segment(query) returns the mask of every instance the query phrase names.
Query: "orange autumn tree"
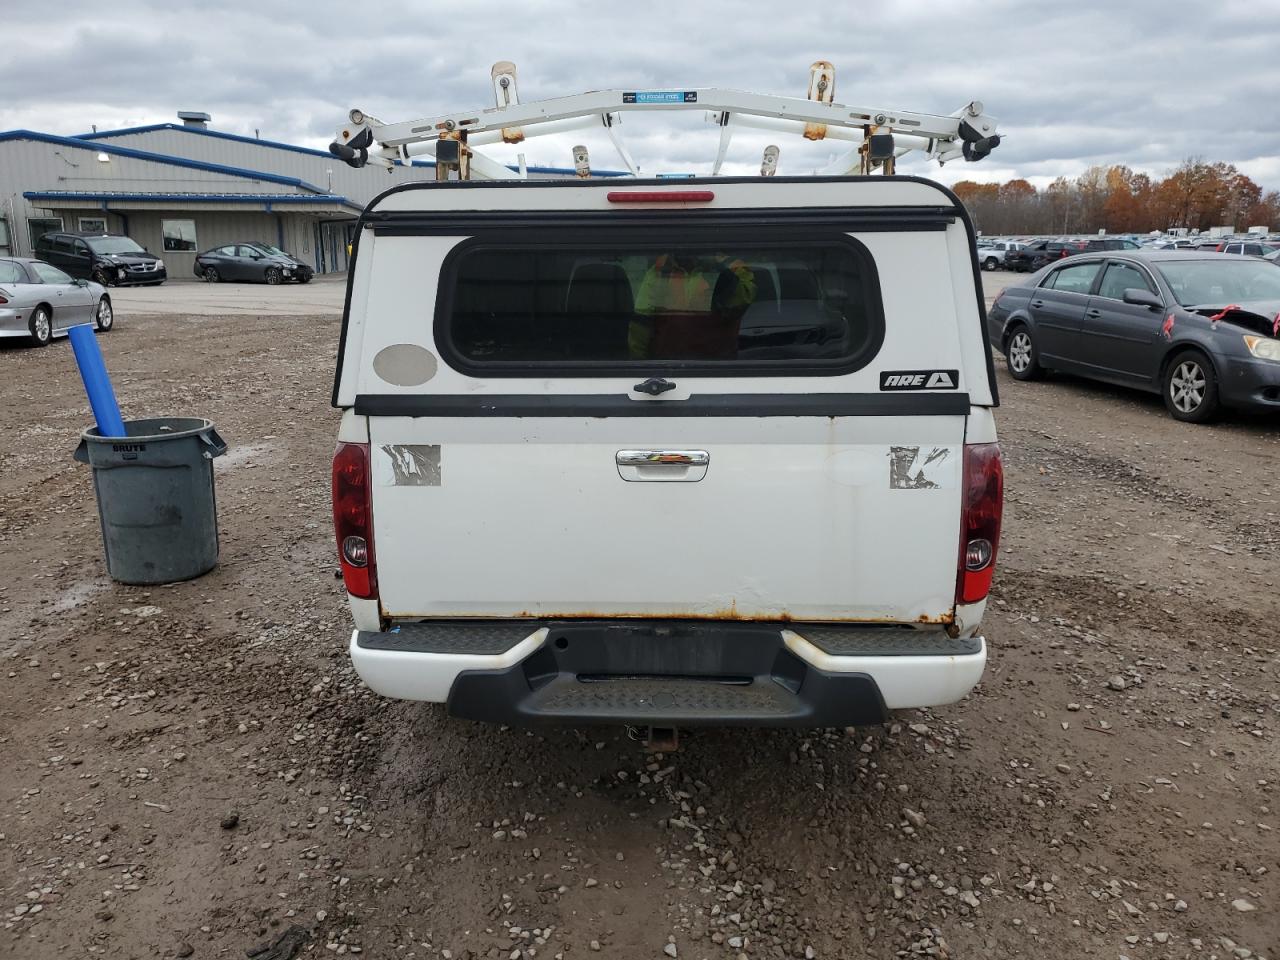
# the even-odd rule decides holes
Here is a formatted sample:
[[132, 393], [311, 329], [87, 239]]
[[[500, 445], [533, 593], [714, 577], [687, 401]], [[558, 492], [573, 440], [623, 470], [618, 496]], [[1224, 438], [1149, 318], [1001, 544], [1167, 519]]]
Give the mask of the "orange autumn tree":
[[1103, 225], [1108, 232], [1119, 233], [1138, 231], [1142, 229], [1143, 210], [1135, 190], [1135, 180], [1138, 176], [1126, 166], [1117, 165], [1112, 167], [1106, 172], [1105, 183], [1105, 199], [1102, 210]]

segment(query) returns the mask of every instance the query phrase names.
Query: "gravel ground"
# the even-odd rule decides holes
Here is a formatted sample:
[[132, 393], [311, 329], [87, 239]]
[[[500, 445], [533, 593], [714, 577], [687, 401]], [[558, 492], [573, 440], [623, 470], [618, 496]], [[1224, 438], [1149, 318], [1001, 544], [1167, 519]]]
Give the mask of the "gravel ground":
[[67, 346], [1, 349], [0, 551], [0, 957], [235, 957], [285, 936], [272, 956], [319, 955], [363, 953], [374, 958], [699, 957], [1280, 958], [1277, 580], [1280, 576], [1280, 422], [1236, 419], [1206, 429], [1171, 421], [1156, 399], [1064, 378], [1024, 385], [1001, 376], [1008, 496], [1005, 543], [987, 627], [992, 656], [984, 682], [967, 701], [864, 730], [698, 732], [670, 756], [648, 754], [615, 728], [527, 731], [450, 721], [438, 708], [379, 700], [361, 688], [345, 656], [349, 626], [329, 542], [328, 465], [337, 419], [327, 400], [339, 321], [333, 316], [132, 314], [119, 308], [117, 330], [101, 340], [129, 415], [208, 415], [233, 447], [218, 463], [222, 565], [196, 582], [144, 590], [106, 579], [88, 471], [69, 457], [89, 416]]

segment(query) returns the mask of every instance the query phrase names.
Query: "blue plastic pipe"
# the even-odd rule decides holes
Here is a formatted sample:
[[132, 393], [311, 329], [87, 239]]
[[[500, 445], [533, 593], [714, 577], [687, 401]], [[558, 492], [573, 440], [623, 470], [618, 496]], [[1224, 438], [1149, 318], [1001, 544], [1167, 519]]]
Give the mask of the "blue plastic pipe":
[[70, 327], [68, 332], [79, 370], [98, 428], [99, 437], [125, 437], [126, 433], [117, 402], [92, 325], [84, 324]]

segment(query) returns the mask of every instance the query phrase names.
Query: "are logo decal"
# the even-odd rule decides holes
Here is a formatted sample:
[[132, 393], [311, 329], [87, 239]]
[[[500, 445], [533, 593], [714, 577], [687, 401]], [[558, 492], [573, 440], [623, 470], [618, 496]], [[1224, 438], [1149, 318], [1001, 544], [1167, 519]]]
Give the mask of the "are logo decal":
[[955, 369], [947, 370], [901, 371], [882, 371], [880, 375], [880, 391], [906, 390], [957, 390], [959, 385], [959, 371]]

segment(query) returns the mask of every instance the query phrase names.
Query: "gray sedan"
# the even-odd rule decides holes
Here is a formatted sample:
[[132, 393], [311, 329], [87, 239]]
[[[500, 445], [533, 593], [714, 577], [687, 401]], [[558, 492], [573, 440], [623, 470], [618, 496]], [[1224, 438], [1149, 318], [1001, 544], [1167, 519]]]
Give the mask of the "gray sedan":
[[1224, 407], [1280, 412], [1280, 270], [1257, 257], [1215, 253], [1162, 251], [1118, 251], [1107, 254], [1073, 256], [1044, 268], [1023, 285], [1004, 288], [987, 313], [990, 343], [1005, 354], [1010, 374], [1017, 380], [1032, 380], [1054, 370], [1160, 393], [1170, 414], [1181, 421], [1207, 422]]
[[113, 327], [114, 319], [111, 301], [104, 287], [93, 281], [74, 279], [58, 268], [39, 260], [9, 257], [0, 259], [0, 338], [24, 338], [36, 346], [46, 346], [53, 337], [65, 335], [70, 326], [93, 323], [98, 331], [107, 332]]

